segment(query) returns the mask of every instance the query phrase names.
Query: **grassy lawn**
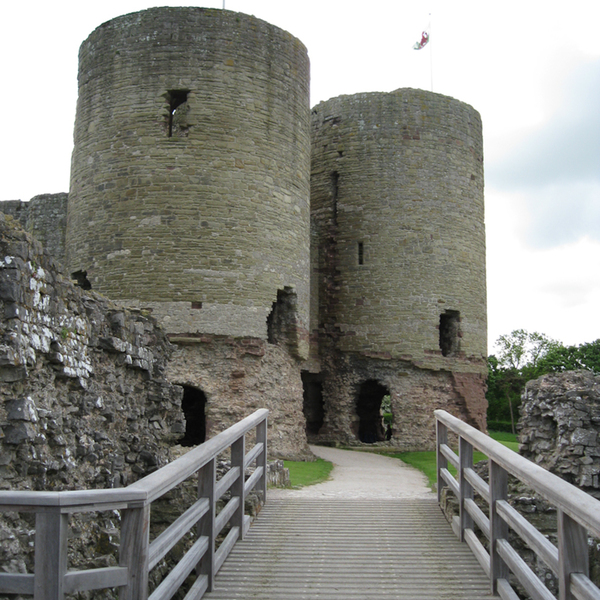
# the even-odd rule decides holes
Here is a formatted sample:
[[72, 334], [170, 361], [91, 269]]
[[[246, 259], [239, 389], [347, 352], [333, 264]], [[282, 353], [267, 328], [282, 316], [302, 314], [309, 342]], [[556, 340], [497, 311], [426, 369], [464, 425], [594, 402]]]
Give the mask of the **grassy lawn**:
[[[409, 452], [385, 454], [400, 459], [404, 462], [422, 471], [428, 478], [430, 485], [433, 487], [436, 482], [436, 453], [433, 451], [429, 452]], [[501, 443], [513, 451], [518, 452], [518, 443], [515, 435], [507, 432], [490, 432], [490, 437]], [[476, 451], [473, 453], [474, 462], [488, 459], [483, 453]], [[454, 473], [455, 471], [452, 466], [449, 466], [449, 470]]]
[[318, 458], [315, 462], [308, 462], [284, 461], [284, 466], [289, 469], [290, 475], [290, 480], [292, 487], [296, 488], [319, 483], [329, 479], [330, 473], [333, 468], [333, 463]]

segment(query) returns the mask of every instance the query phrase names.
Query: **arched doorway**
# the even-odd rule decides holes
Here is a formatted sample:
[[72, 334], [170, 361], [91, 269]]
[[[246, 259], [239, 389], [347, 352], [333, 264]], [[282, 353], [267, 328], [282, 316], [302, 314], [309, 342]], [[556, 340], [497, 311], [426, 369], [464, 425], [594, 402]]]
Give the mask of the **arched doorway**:
[[303, 411], [306, 421], [306, 432], [308, 436], [317, 435], [323, 425], [324, 419], [324, 407], [322, 378], [321, 374], [302, 371], [301, 374], [303, 386]]
[[184, 437], [178, 442], [183, 446], [194, 446], [203, 443], [206, 438], [206, 418], [205, 414], [206, 400], [206, 396], [202, 390], [193, 386], [183, 385], [182, 409], [184, 413], [186, 425]]
[[389, 389], [375, 380], [368, 380], [360, 385], [358, 395], [356, 407], [357, 414], [359, 418], [359, 425], [358, 436], [360, 441], [364, 443], [373, 443], [386, 440], [386, 433], [381, 412], [382, 399], [390, 393]]

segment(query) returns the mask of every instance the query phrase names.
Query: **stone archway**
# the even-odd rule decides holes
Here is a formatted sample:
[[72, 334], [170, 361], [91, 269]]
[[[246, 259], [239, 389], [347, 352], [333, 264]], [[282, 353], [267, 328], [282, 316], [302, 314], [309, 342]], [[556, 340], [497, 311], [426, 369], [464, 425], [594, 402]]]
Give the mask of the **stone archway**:
[[359, 418], [359, 424], [358, 437], [361, 442], [366, 443], [373, 443], [386, 440], [386, 435], [381, 412], [381, 404], [384, 396], [389, 395], [390, 391], [387, 387], [375, 380], [370, 379], [362, 383], [359, 387], [356, 405], [356, 411]]

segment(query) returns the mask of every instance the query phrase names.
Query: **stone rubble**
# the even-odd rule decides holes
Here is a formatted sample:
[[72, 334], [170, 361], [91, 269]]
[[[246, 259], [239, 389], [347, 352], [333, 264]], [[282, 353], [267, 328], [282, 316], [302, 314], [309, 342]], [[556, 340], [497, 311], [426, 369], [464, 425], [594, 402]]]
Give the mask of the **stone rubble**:
[[600, 376], [584, 370], [555, 374], [549, 374], [528, 383], [523, 394], [519, 424], [520, 454], [600, 499]]

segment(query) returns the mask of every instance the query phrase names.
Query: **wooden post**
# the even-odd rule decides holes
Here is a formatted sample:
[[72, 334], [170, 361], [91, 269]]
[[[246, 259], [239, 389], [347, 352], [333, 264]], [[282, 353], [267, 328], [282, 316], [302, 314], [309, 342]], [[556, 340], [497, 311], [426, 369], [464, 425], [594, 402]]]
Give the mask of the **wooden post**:
[[267, 467], [268, 469], [267, 460], [267, 416], [264, 420], [256, 426], [256, 443], [263, 443], [263, 451], [256, 460], [256, 467], [263, 467], [263, 474], [255, 488], [257, 491], [262, 493], [262, 499], [263, 503], [266, 503], [267, 497], [267, 488], [268, 478]]
[[557, 509], [557, 524], [559, 559], [559, 600], [575, 600], [575, 596], [570, 592], [570, 578], [572, 573], [579, 573], [589, 576], [588, 536], [586, 529], [560, 509]]
[[471, 485], [464, 476], [464, 469], [473, 467], [473, 446], [461, 436], [459, 439], [459, 475], [458, 479], [460, 496], [459, 500], [460, 520], [460, 542], [465, 541], [464, 536], [465, 529], [473, 529], [473, 520], [469, 513], [465, 510], [465, 499], [473, 499], [473, 489]]
[[506, 523], [496, 511], [496, 501], [507, 499], [507, 472], [499, 465], [490, 459], [489, 462], [489, 479], [490, 499], [489, 503], [490, 525], [490, 571], [491, 589], [492, 595], [498, 595], [497, 583], [498, 579], [508, 579], [509, 575], [509, 568], [497, 552], [496, 543], [498, 539], [508, 539], [508, 526]]
[[438, 503], [441, 503], [441, 497], [442, 489], [444, 485], [444, 481], [441, 476], [441, 468], [448, 468], [448, 462], [445, 456], [441, 452], [439, 447], [443, 444], [447, 444], [448, 438], [446, 425], [445, 425], [438, 420], [436, 420], [436, 434], [437, 444], [436, 448], [437, 470], [437, 491]]
[[214, 457], [202, 467], [198, 473], [198, 498], [207, 498], [209, 502], [209, 508], [207, 513], [203, 515], [198, 525], [198, 533], [199, 537], [204, 536], [208, 537], [208, 547], [197, 569], [198, 575], [206, 575], [208, 580], [208, 586], [207, 591], [211, 592], [214, 588], [214, 571], [215, 537], [214, 533], [216, 513], [215, 498], [216, 472], [216, 457]]
[[62, 514], [59, 508], [48, 508], [36, 513], [35, 557], [34, 600], [64, 600], [64, 579], [67, 569], [67, 552], [68, 514]]
[[128, 508], [122, 511], [121, 539], [119, 557], [119, 564], [128, 568], [128, 585], [119, 588], [119, 600], [146, 600], [148, 596], [149, 552], [149, 539], [150, 505], [146, 505]]
[[242, 435], [239, 439], [234, 442], [231, 447], [231, 464], [232, 468], [239, 467], [240, 471], [238, 478], [233, 483], [231, 487], [231, 494], [232, 498], [239, 497], [240, 502], [238, 507], [232, 516], [231, 521], [231, 527], [239, 527], [239, 539], [244, 539], [244, 533], [245, 496], [244, 490], [245, 476], [245, 435]]

